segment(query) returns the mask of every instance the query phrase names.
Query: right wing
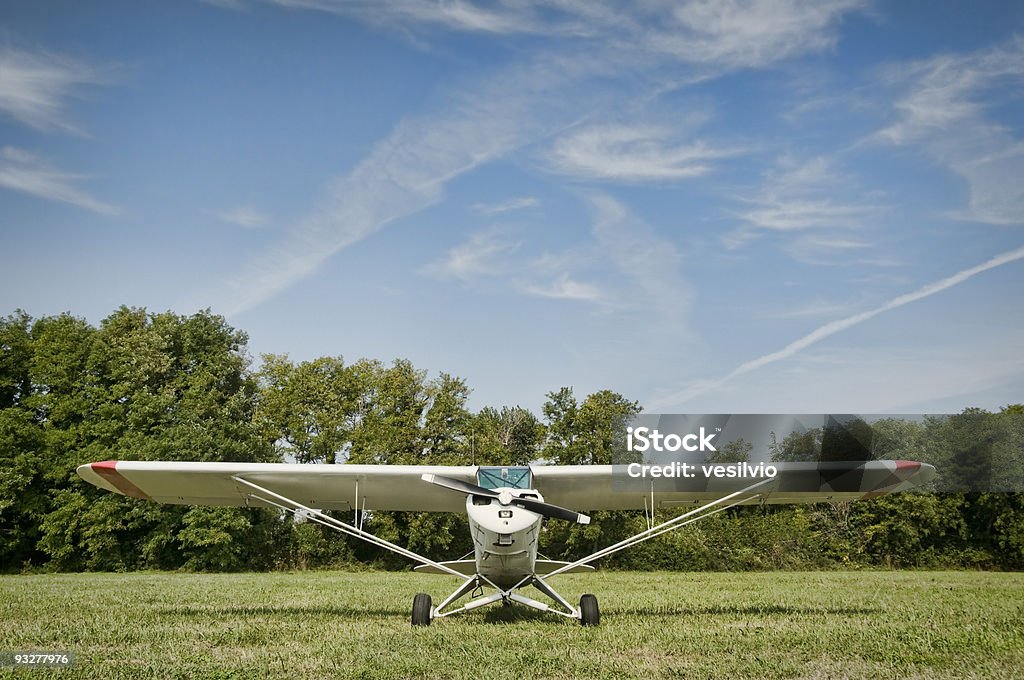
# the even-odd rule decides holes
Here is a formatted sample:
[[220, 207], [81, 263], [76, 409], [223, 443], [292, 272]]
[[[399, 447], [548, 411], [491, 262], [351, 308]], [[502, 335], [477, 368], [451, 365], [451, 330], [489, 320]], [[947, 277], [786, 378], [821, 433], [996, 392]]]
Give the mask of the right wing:
[[[547, 502], [581, 511], [642, 509], [649, 508], [653, 500], [655, 507], [676, 507], [686, 505], [700, 505], [748, 487], [763, 478], [709, 478], [702, 475], [690, 477], [631, 478], [625, 466], [597, 465], [562, 466], [532, 466], [534, 486]], [[880, 460], [867, 462], [810, 462], [772, 463], [778, 470], [772, 481], [751, 492], [759, 495], [748, 504], [801, 504], [855, 500], [916, 488], [935, 476], [934, 466], [914, 461], [896, 461]]]

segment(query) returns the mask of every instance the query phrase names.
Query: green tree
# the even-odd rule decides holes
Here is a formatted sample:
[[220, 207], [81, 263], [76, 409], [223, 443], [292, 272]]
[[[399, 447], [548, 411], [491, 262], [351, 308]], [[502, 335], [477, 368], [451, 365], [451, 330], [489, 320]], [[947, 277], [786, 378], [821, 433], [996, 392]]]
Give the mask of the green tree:
[[544, 426], [532, 412], [519, 406], [513, 407], [504, 406], [499, 410], [493, 407], [485, 407], [473, 417], [470, 427], [477, 464], [506, 466], [517, 465], [526, 465], [540, 457], [546, 431]]
[[300, 463], [323, 462], [333, 464], [348, 454], [354, 432], [365, 415], [374, 372], [378, 367], [370, 361], [347, 367], [341, 357], [324, 357], [294, 365], [285, 355], [263, 355], [263, 365], [258, 375], [262, 386], [257, 419], [265, 438], [278, 443], [280, 452]]
[[820, 460], [822, 447], [822, 428], [812, 428], [802, 433], [795, 431], [785, 436], [781, 442], [777, 441], [776, 434], [771, 432], [769, 448], [772, 462], [816, 462]]
[[749, 462], [751, 453], [754, 445], [743, 438], [736, 438], [719, 447], [719, 450], [707, 456], [706, 461], [711, 464], [720, 464]]
[[422, 463], [457, 465], [468, 463], [467, 432], [471, 416], [465, 405], [471, 392], [463, 379], [443, 373], [438, 378], [427, 385], [428, 406], [426, 410], [420, 439], [422, 443]]
[[257, 389], [244, 350], [246, 336], [206, 310], [188, 317], [122, 307], [104, 320], [97, 330], [68, 315], [39, 320], [33, 327], [33, 404], [44, 431], [44, 456], [50, 469], [52, 506], [41, 522], [40, 547], [50, 556], [52, 566], [63, 569], [128, 569], [140, 567], [174, 567], [200, 564], [202, 546], [210, 548], [210, 565], [228, 566], [219, 542], [225, 527], [251, 528], [273, 513], [228, 507], [217, 511], [217, 521], [200, 521], [197, 513], [185, 524], [188, 508], [153, 504], [103, 492], [86, 484], [73, 473], [77, 464], [112, 458], [143, 460], [274, 461], [274, 450], [261, 440], [253, 423]]

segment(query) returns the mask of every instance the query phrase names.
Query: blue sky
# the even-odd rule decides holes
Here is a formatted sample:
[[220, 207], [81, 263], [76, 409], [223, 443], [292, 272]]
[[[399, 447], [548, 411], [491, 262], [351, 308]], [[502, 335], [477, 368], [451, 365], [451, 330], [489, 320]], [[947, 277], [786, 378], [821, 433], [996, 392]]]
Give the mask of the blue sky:
[[287, 353], [296, 361], [324, 355], [411, 359], [418, 367], [460, 375], [474, 388], [471, 406], [519, 404], [538, 410], [547, 391], [571, 384], [580, 395], [609, 387], [658, 412], [930, 412], [1024, 401], [1024, 4], [768, 0], [712, 2], [459, 1], [221, 0], [213, 2], [5, 3], [0, 11], [0, 313], [22, 308], [37, 317], [69, 310], [96, 323], [121, 304], [186, 313], [209, 307], [249, 333], [251, 353]]

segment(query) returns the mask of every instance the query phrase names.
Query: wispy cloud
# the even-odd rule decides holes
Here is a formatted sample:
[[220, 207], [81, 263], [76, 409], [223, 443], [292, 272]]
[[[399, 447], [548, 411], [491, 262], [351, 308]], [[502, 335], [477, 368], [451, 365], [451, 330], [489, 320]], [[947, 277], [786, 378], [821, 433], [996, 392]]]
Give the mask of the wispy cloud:
[[564, 272], [548, 284], [531, 284], [524, 286], [523, 290], [530, 294], [548, 298], [595, 302], [601, 300], [603, 296], [599, 288], [593, 284], [575, 280], [568, 273]]
[[838, 174], [831, 160], [823, 156], [817, 156], [801, 163], [787, 157], [780, 159], [778, 168], [768, 173], [765, 183], [750, 202], [752, 207], [739, 213], [739, 217], [753, 227], [776, 231], [795, 231], [819, 228], [840, 227], [850, 228], [858, 226], [863, 218], [875, 212], [874, 208], [860, 204], [838, 203], [828, 196], [844, 181]]
[[829, 199], [816, 199], [774, 196], [761, 199], [755, 208], [742, 212], [739, 216], [750, 224], [760, 228], [778, 231], [787, 231], [802, 230], [823, 227], [847, 227], [856, 226], [863, 217], [872, 211], [861, 206], [837, 204]]
[[451, 248], [444, 259], [430, 264], [422, 268], [422, 273], [442, 278], [453, 278], [467, 282], [483, 277], [491, 277], [505, 272], [507, 268], [499, 259], [505, 258], [516, 250], [520, 244], [509, 240], [494, 229], [473, 234], [465, 243]]
[[232, 224], [248, 229], [254, 229], [262, 227], [268, 224], [270, 218], [267, 214], [251, 206], [241, 205], [225, 210], [215, 212], [214, 215], [223, 221]]
[[968, 54], [943, 55], [912, 64], [892, 67], [887, 73], [889, 83], [904, 92], [895, 105], [895, 120], [871, 136], [877, 142], [900, 145], [917, 144], [923, 146], [931, 156], [965, 179], [969, 191], [968, 208], [958, 217], [999, 225], [1024, 223], [1024, 189], [1020, 180], [1024, 173], [1024, 142], [1005, 126], [992, 119], [987, 108], [1015, 99], [1024, 81], [1024, 39], [1018, 38], [1005, 45]]
[[422, 210], [443, 200], [445, 184], [485, 163], [499, 158], [563, 120], [565, 115], [558, 111], [559, 102], [548, 95], [553, 87], [572, 75], [564, 71], [553, 71], [548, 64], [531, 64], [506, 70], [501, 77], [484, 81], [475, 89], [452, 93], [444, 113], [406, 119], [347, 175], [330, 183], [316, 208], [292, 225], [283, 241], [249, 262], [218, 291], [217, 307], [231, 314], [248, 310], [313, 272], [338, 251], [371, 235], [390, 222]]
[[721, 387], [735, 378], [773, 363], [790, 358], [807, 348], [827, 338], [871, 319], [885, 312], [893, 310], [949, 289], [991, 269], [1024, 259], [1024, 246], [998, 255], [978, 265], [968, 268], [906, 294], [898, 296], [873, 309], [827, 323], [778, 350], [743, 363], [721, 378], [696, 382], [689, 388], [655, 400], [651, 408], [673, 407], [687, 402], [698, 396]]
[[94, 67], [69, 58], [43, 52], [30, 52], [7, 47], [0, 47], [0, 110], [22, 123], [41, 130], [58, 130], [66, 132], [80, 132], [68, 119], [66, 112], [67, 102], [82, 85], [104, 83], [108, 78]]
[[472, 206], [473, 210], [479, 214], [486, 216], [492, 216], [504, 213], [536, 207], [540, 205], [540, 201], [535, 197], [529, 196], [512, 198], [501, 202], [489, 204], [481, 203], [477, 203]]
[[[736, 212], [735, 216], [743, 222], [742, 226], [723, 235], [720, 240], [728, 250], [738, 249], [771, 232], [781, 241], [783, 249], [799, 261], [818, 264], [833, 264], [847, 261], [848, 255], [854, 251], [870, 248], [872, 244], [865, 239], [862, 233], [867, 225], [883, 211], [876, 195], [856, 195], [856, 181], [836, 170], [834, 159], [822, 155], [801, 162], [788, 157], [780, 158], [775, 168], [767, 173], [761, 187], [750, 196], [738, 200], [749, 206]], [[855, 197], [838, 198], [853, 193]]]
[[100, 214], [115, 215], [121, 211], [119, 207], [95, 198], [74, 184], [87, 176], [66, 173], [55, 169], [39, 157], [25, 150], [8, 146], [0, 150], [0, 187], [24, 193], [48, 200], [66, 203]]
[[660, 15], [669, 19], [647, 34], [650, 48], [690, 61], [756, 67], [798, 54], [832, 48], [838, 40], [836, 29], [843, 16], [866, 6], [861, 0], [826, 0], [822, 2], [803, 0], [728, 0], [713, 2], [696, 0], [675, 6], [670, 4], [660, 6]]
[[394, 0], [390, 2], [340, 0], [267, 0], [280, 6], [323, 11], [353, 17], [374, 25], [411, 30], [426, 28], [506, 35], [530, 34], [564, 41], [575, 40], [588, 45], [602, 44], [612, 48], [622, 62], [643, 55], [652, 58], [728, 67], [757, 67], [798, 54], [829, 49], [837, 43], [837, 29], [843, 16], [866, 7], [866, 0], [694, 0], [678, 3], [661, 1], [640, 3], [611, 0], [563, 0], [554, 3], [531, 0], [483, 4], [464, 0]]
[[444, 1], [440, 2], [425, 0], [395, 0], [388, 2], [377, 2], [370, 0], [265, 0], [273, 4], [295, 9], [317, 10], [342, 15], [356, 17], [373, 24], [385, 26], [404, 25], [424, 25], [460, 31], [505, 34], [546, 32], [545, 25], [530, 3], [520, 3], [510, 6], [502, 4], [497, 7], [482, 7], [464, 0]]
[[692, 302], [693, 294], [691, 288], [682, 275], [682, 257], [675, 245], [629, 211], [623, 204], [603, 194], [594, 194], [589, 197], [595, 216], [593, 234], [601, 250], [617, 270], [631, 285], [623, 287], [624, 297], [618, 301], [620, 306], [643, 312], [659, 319], [659, 328], [670, 337], [684, 330]]
[[[775, 60], [832, 46], [841, 17], [862, 5], [854, 0], [751, 0], [721, 3], [692, 2], [685, 5], [566, 1], [554, 4], [525, 1], [483, 6], [466, 1], [441, 3], [413, 0], [384, 3], [334, 0], [276, 0], [275, 5], [347, 15], [370, 24], [415, 34], [421, 28], [505, 34], [532, 33], [540, 38], [530, 62], [487, 73], [476, 82], [449, 94], [446, 110], [406, 119], [347, 175], [332, 182], [317, 206], [294, 224], [284, 242], [249, 262], [218, 291], [217, 307], [230, 314], [250, 309], [314, 271], [340, 250], [372, 234], [390, 222], [418, 212], [442, 200], [447, 182], [539, 139], [548, 138], [598, 109], [599, 102], [580, 85], [598, 77], [618, 80], [617, 104], [634, 100], [633, 88], [661, 88], [666, 80], [689, 80], [738, 68], [767, 65]], [[584, 137], [561, 151], [567, 171], [631, 181], [654, 178], [677, 179], [706, 172], [710, 162], [729, 153], [699, 141], [683, 142], [650, 130], [629, 137], [624, 127], [612, 148], [600, 148], [597, 136]], [[639, 84], [632, 69], [642, 64], [650, 80]], [[694, 67], [680, 76], [678, 66], [682, 62]]]
[[659, 329], [668, 335], [683, 330], [693, 294], [681, 273], [681, 257], [675, 245], [631, 213], [623, 204], [602, 193], [585, 197], [593, 216], [590, 237], [560, 252], [529, 253], [526, 240], [512, 238], [507, 230], [491, 228], [473, 234], [464, 242], [450, 249], [443, 259], [428, 265], [420, 271], [425, 274], [458, 279], [466, 283], [495, 283], [526, 295], [591, 303], [606, 312], [633, 312], [639, 309], [659, 319]]
[[668, 128], [656, 126], [612, 124], [608, 125], [594, 125], [573, 132], [558, 140], [549, 156], [550, 165], [555, 171], [579, 177], [629, 182], [670, 181], [696, 177], [712, 171], [712, 161], [738, 154], [738, 150], [715, 148], [703, 141], [683, 143], [673, 140], [673, 132]]

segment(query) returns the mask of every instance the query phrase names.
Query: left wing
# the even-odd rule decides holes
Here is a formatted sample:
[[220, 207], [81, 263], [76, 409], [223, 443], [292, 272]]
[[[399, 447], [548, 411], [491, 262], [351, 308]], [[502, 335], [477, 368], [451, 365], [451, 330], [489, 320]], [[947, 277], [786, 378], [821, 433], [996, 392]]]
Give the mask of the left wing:
[[349, 465], [263, 463], [166, 462], [103, 461], [77, 467], [77, 473], [89, 483], [112, 492], [162, 503], [217, 506], [269, 506], [251, 497], [252, 489], [236, 482], [235, 477], [242, 478], [311, 508], [339, 510], [447, 511], [456, 512], [465, 511], [465, 497], [421, 480], [421, 475], [431, 473], [475, 483], [476, 466]]

